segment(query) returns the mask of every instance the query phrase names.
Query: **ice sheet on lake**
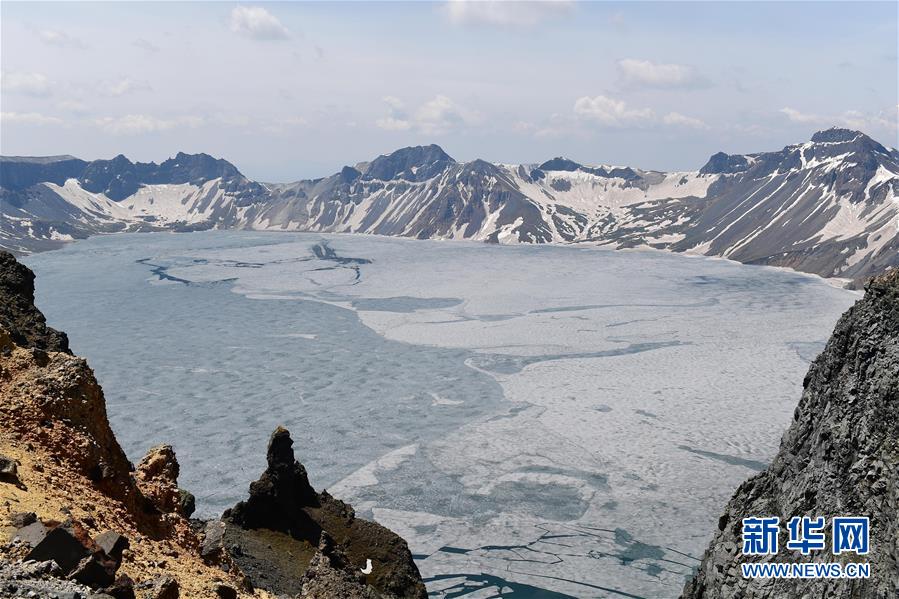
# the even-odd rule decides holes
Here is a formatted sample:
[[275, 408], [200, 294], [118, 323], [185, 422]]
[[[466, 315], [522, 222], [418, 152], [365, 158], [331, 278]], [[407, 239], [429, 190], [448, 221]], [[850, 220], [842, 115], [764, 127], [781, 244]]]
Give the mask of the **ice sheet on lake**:
[[38, 273], [38, 302], [52, 324], [69, 332], [75, 350], [89, 359], [106, 391], [113, 426], [133, 459], [155, 442], [174, 442], [183, 464], [182, 484], [198, 493], [200, 509], [208, 515], [234, 503], [262, 467], [264, 439], [277, 423], [290, 426], [313, 480], [405, 536], [434, 594], [479, 597], [506, 587], [511, 596], [676, 597], [708, 540], [724, 504], [738, 484], [769, 461], [799, 397], [804, 372], [839, 315], [858, 297], [814, 278], [772, 269], [647, 251], [615, 252], [592, 248], [536, 246], [508, 247], [353, 236], [211, 232], [187, 235], [145, 234], [96, 238], [26, 260]]

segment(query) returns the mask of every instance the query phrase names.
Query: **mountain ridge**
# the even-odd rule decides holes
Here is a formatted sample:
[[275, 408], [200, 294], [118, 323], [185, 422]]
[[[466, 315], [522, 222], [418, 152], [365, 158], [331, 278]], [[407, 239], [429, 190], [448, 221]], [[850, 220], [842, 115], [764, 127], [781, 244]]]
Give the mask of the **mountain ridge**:
[[500, 164], [478, 159], [459, 163], [436, 144], [402, 148], [321, 178], [282, 183], [260, 183], [246, 178], [231, 162], [204, 154], [180, 154], [159, 163], [132, 162], [121, 154], [110, 160], [87, 162], [68, 157], [2, 158], [0, 167], [0, 246], [21, 254], [58, 247], [62, 242], [106, 232], [164, 230], [185, 231], [215, 228], [364, 233], [421, 238], [468, 239], [497, 243], [592, 243], [618, 248], [646, 247], [729, 258], [743, 263], [782, 266], [827, 277], [860, 280], [899, 266], [899, 153], [854, 130], [834, 128], [815, 133], [810, 140], [775, 151], [741, 154], [715, 153], [699, 170], [668, 173], [625, 166], [587, 165], [560, 156], [537, 164]]

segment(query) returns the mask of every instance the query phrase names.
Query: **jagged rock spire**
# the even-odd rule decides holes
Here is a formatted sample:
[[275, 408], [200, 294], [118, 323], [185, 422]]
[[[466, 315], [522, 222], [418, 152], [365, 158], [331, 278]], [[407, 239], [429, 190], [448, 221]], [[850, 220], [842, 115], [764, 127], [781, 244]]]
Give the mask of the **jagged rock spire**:
[[267, 451], [267, 468], [256, 482], [250, 483], [250, 497], [224, 513], [223, 519], [246, 528], [264, 528], [287, 533], [296, 538], [318, 543], [322, 528], [310, 518], [303, 508], [319, 506], [318, 495], [309, 483], [306, 469], [295, 458], [292, 446], [293, 442], [287, 429], [279, 426], [271, 435]]

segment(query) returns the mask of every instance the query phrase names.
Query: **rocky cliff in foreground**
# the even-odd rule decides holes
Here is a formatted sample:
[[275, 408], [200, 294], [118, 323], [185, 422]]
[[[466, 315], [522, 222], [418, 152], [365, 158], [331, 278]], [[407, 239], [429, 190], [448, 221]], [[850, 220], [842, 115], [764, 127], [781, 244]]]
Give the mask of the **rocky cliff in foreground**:
[[[201, 522], [190, 519], [194, 497], [177, 486], [179, 465], [171, 446], [153, 447], [137, 465], [130, 463], [108, 423], [103, 392], [85, 361], [69, 353], [66, 335], [47, 327], [43, 316], [34, 306], [33, 274], [8, 253], [0, 252], [0, 597], [32, 597], [142, 599], [269, 597], [397, 599], [422, 599], [427, 593], [404, 540], [380, 525], [356, 518], [352, 507], [310, 487], [303, 466], [295, 460], [288, 431], [277, 429], [268, 449], [268, 470], [251, 486], [249, 499], [232, 509], [224, 521]], [[373, 567], [367, 575], [360, 572], [370, 558]]]
[[28, 268], [21, 264], [9, 253], [0, 252], [0, 325], [18, 346], [31, 347], [41, 350], [69, 353], [68, 340], [66, 335], [47, 326], [43, 315], [34, 305], [34, 275]]
[[[779, 599], [783, 598], [858, 599], [894, 599], [899, 596], [899, 270], [868, 282], [864, 297], [841, 317], [823, 353], [814, 361], [804, 381], [805, 390], [794, 415], [794, 422], [783, 437], [778, 454], [767, 470], [740, 485], [719, 521], [719, 529], [705, 554], [695, 578], [688, 582], [682, 595], [686, 599]], [[827, 531], [827, 549], [807, 556], [786, 549], [787, 535], [782, 525], [779, 554], [762, 558], [741, 556], [742, 519], [754, 516], [778, 516], [783, 524], [794, 516], [826, 517], [829, 524], [832, 516], [869, 516], [871, 551], [863, 559], [853, 554], [831, 555], [829, 525]], [[794, 580], [744, 579], [739, 564], [751, 561], [786, 563], [814, 561], [848, 561], [851, 555], [853, 561], [868, 561], [871, 569], [870, 579]]]

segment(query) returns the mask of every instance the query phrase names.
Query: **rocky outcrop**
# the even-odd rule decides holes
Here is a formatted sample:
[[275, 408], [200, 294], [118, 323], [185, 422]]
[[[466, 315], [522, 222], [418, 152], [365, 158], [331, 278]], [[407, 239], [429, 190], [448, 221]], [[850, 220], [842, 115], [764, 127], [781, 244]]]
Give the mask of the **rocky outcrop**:
[[57, 464], [85, 478], [105, 493], [135, 508], [141, 503], [130, 473], [131, 465], [109, 427], [102, 391], [85, 361], [62, 352], [46, 352], [17, 345], [6, 330], [0, 327], [0, 399], [0, 417], [4, 434], [24, 447], [40, 447], [52, 453]]
[[142, 492], [160, 512], [180, 514], [185, 517], [190, 517], [194, 510], [194, 498], [192, 494], [178, 487], [177, 480], [180, 473], [180, 466], [172, 446], [163, 444], [151, 448], [137, 466], [135, 476], [138, 485]]
[[[33, 305], [34, 275], [8, 254], [0, 254], [0, 454], [7, 475], [0, 478], [0, 596], [33, 596], [88, 597], [103, 591], [105, 597], [133, 597], [130, 579], [139, 584], [166, 574], [176, 578], [186, 597], [214, 597], [213, 586], [222, 582], [238, 588], [243, 578], [205, 565], [199, 555], [199, 542], [177, 501], [171, 513], [149, 493], [156, 487], [172, 490], [180, 498], [173, 476], [177, 476], [173, 454], [165, 456], [162, 468], [149, 467], [139, 482], [134, 475], [134, 468], [118, 443], [109, 424], [103, 392], [85, 361], [70, 354], [64, 335], [47, 327], [43, 316]], [[27, 560], [55, 562], [55, 567], [36, 570], [23, 567]], [[156, 465], [159, 460], [152, 458], [147, 463]], [[158, 472], [162, 480], [149, 474]]]
[[97, 596], [90, 587], [73, 581], [63, 579], [61, 569], [54, 561], [17, 563], [5, 562], [0, 559], [0, 597], [26, 597], [48, 599], [71, 599], [75, 597], [93, 599]]
[[309, 483], [305, 468], [295, 459], [292, 447], [293, 442], [288, 431], [280, 426], [271, 436], [267, 451], [267, 468], [260, 478], [250, 485], [250, 496], [226, 513], [224, 519], [245, 528], [265, 528], [286, 533], [300, 540], [316, 541], [322, 530], [303, 508], [319, 505], [318, 496]]
[[305, 574], [300, 595], [303, 599], [326, 599], [337, 597], [344, 599], [376, 599], [381, 596], [370, 587], [364, 584], [365, 578], [358, 569], [354, 569], [350, 561], [341, 549], [335, 545], [332, 539], [323, 533], [320, 540], [317, 551], [313, 557]]
[[[251, 487], [250, 497], [227, 514], [226, 522], [188, 522], [195, 498], [177, 485], [180, 466], [172, 446], [153, 446], [136, 467], [125, 456], [109, 425], [103, 392], [85, 361], [68, 353], [66, 336], [46, 326], [43, 315], [33, 306], [34, 275], [7, 253], [0, 253], [0, 596], [144, 599], [271, 597], [271, 593], [320, 598], [425, 598], [425, 588], [404, 540], [376, 523], [356, 519], [351, 507], [311, 488], [305, 469], [294, 458], [291, 438], [285, 429], [275, 431], [268, 448], [268, 469]], [[368, 558], [376, 565], [369, 575], [359, 572]]]
[[[232, 555], [236, 562], [249, 568], [265, 571], [265, 563], [278, 558], [250, 549], [250, 544], [239, 539], [254, 540], [235, 531], [234, 527], [249, 531], [264, 530], [278, 533], [283, 545], [279, 552], [289, 551], [298, 555], [309, 554], [309, 548], [318, 545], [319, 549], [307, 564], [302, 585], [289, 580], [289, 587], [271, 588], [273, 592], [301, 592], [310, 597], [342, 596], [351, 597], [381, 597], [420, 599], [426, 597], [425, 587], [406, 543], [401, 537], [376, 523], [356, 518], [352, 507], [332, 497], [326, 492], [316, 493], [309, 483], [305, 468], [295, 458], [290, 433], [280, 426], [271, 436], [267, 453], [268, 467], [259, 479], [250, 485], [250, 497], [224, 513], [222, 520], [231, 526], [231, 541], [237, 540], [240, 549]], [[354, 592], [346, 595], [320, 595], [331, 584], [355, 585]], [[369, 559], [372, 566], [371, 573], [360, 578], [354, 575], [366, 566]]]
[[17, 262], [13, 255], [7, 252], [0, 251], [0, 327], [6, 330], [13, 342], [22, 347], [39, 349], [44, 351], [69, 352], [68, 340], [66, 335], [47, 326], [44, 316], [34, 305], [34, 274], [25, 266]]
[[[765, 599], [798, 598], [895, 599], [899, 594], [899, 270], [868, 282], [864, 297], [842, 316], [823, 352], [812, 364], [804, 382], [804, 392], [778, 452], [769, 468], [740, 486], [719, 521], [719, 528], [694, 578], [687, 583], [682, 596], [686, 599]], [[779, 553], [762, 559], [741, 555], [742, 519], [754, 516], [778, 516], [783, 524], [794, 516], [826, 517], [828, 524], [832, 516], [865, 516], [870, 517], [871, 553], [861, 558], [852, 554], [830, 555], [831, 537], [827, 529], [827, 550], [803, 556], [786, 548], [787, 535], [782, 525]], [[835, 561], [844, 562], [851, 559], [870, 563], [871, 574], [869, 579], [812, 579], [770, 580], [742, 578], [739, 564], [751, 561], [782, 563]]]

